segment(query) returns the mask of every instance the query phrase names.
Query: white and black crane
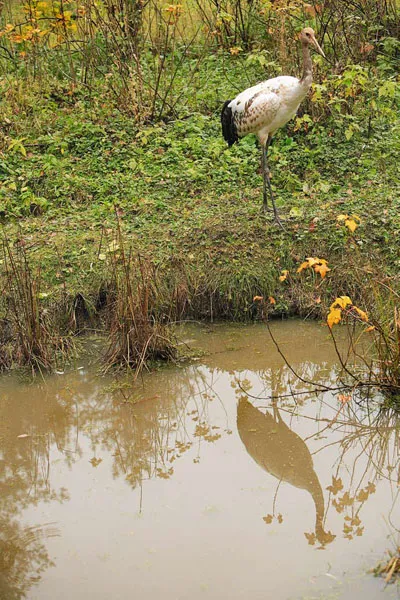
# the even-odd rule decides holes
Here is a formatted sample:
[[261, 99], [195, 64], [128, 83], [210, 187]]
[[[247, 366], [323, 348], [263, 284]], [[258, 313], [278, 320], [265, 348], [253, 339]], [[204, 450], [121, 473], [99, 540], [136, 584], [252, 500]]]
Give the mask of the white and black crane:
[[303, 73], [300, 79], [290, 76], [280, 76], [262, 82], [243, 91], [232, 100], [226, 101], [222, 109], [221, 118], [223, 136], [230, 146], [240, 138], [250, 133], [256, 134], [262, 147], [263, 195], [263, 210], [268, 209], [267, 186], [271, 199], [275, 221], [282, 227], [276, 207], [271, 185], [267, 156], [268, 149], [275, 131], [295, 116], [300, 104], [307, 94], [312, 84], [312, 63], [310, 51], [312, 45], [325, 59], [325, 55], [318, 43], [312, 28], [308, 27], [302, 30], [299, 36], [302, 45], [303, 61]]

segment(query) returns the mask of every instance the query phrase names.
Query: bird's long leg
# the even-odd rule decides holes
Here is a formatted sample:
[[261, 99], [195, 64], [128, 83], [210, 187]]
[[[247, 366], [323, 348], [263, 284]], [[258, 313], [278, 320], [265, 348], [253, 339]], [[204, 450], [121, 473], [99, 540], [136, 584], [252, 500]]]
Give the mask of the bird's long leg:
[[272, 189], [270, 179], [270, 173], [267, 160], [267, 152], [272, 140], [272, 136], [268, 136], [266, 143], [262, 145], [263, 153], [263, 207], [264, 211], [268, 209], [267, 192], [266, 188], [268, 187], [274, 213], [274, 220], [283, 230], [283, 226], [278, 214], [275, 203], [274, 195]]
[[263, 184], [263, 210], [265, 213], [268, 209], [268, 205], [267, 184], [267, 177], [266, 175], [268, 167], [267, 164], [267, 148], [266, 144], [262, 144], [262, 162]]

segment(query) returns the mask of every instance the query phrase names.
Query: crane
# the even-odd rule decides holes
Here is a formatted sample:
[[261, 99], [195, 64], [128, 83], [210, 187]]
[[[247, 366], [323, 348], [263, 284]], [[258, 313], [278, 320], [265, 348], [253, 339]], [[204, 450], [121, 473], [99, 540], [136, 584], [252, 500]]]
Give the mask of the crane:
[[300, 104], [307, 94], [312, 84], [312, 62], [310, 52], [310, 46], [314, 47], [317, 52], [325, 58], [325, 55], [318, 43], [312, 28], [306, 27], [301, 32], [299, 36], [302, 45], [303, 63], [303, 73], [301, 79], [290, 76], [281, 76], [264, 81], [241, 92], [233, 100], [229, 100], [224, 103], [221, 114], [221, 120], [223, 136], [230, 147], [242, 137], [250, 133], [256, 134], [262, 149], [263, 194], [263, 211], [268, 210], [267, 186], [271, 199], [275, 221], [281, 228], [282, 226], [276, 207], [270, 180], [270, 173], [267, 160], [268, 149], [275, 131], [295, 116]]

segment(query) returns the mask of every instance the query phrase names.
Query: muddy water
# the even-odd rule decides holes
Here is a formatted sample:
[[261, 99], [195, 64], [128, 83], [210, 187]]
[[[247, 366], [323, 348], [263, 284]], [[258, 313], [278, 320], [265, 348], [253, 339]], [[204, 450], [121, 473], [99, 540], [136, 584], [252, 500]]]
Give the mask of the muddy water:
[[[25, 596], [32, 600], [142, 599], [146, 600], [293, 599], [314, 598], [368, 599], [397, 597], [398, 589], [364, 573], [397, 543], [399, 456], [398, 432], [392, 415], [377, 415], [352, 401], [342, 404], [334, 394], [298, 394], [306, 388], [287, 367], [262, 326], [215, 326], [186, 329], [184, 334], [192, 346], [204, 349], [206, 355], [189, 366], [169, 368], [144, 377], [134, 388], [99, 377], [88, 365], [30, 386], [5, 377], [0, 383], [0, 599], [13, 600]], [[300, 377], [328, 384], [336, 380], [338, 367], [325, 330], [317, 325], [291, 322], [274, 324], [274, 332], [287, 359]], [[270, 393], [284, 395], [275, 407], [269, 400]]]

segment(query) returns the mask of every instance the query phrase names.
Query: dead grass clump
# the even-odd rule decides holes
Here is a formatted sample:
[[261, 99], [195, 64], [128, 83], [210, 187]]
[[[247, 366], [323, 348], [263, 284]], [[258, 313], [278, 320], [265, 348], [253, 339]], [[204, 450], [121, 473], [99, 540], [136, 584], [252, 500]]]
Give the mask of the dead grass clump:
[[134, 256], [132, 250], [125, 252], [121, 231], [118, 226], [118, 237], [113, 247], [110, 259], [112, 274], [111, 290], [108, 295], [109, 299], [106, 309], [106, 325], [109, 331], [109, 342], [105, 357], [105, 370], [113, 367], [126, 366], [136, 369], [136, 375], [152, 361], [161, 360], [173, 360], [176, 356], [176, 348], [167, 325], [169, 321], [169, 315], [160, 314], [156, 311], [158, 291], [156, 269], [150, 262], [138, 255]]
[[2, 238], [3, 270], [1, 305], [2, 317], [0, 321], [0, 369], [4, 370], [14, 367], [30, 367], [32, 371], [49, 370], [53, 367], [60, 356], [65, 357], [72, 346], [71, 340], [61, 333], [55, 305], [42, 290], [42, 280], [40, 267], [33, 271], [29, 263], [27, 252], [23, 244], [16, 244], [12, 245], [8, 239]]

